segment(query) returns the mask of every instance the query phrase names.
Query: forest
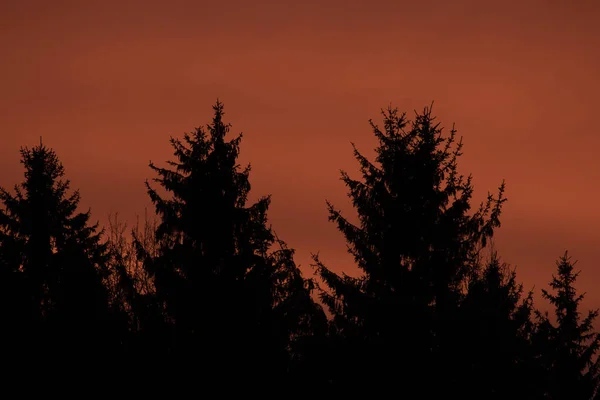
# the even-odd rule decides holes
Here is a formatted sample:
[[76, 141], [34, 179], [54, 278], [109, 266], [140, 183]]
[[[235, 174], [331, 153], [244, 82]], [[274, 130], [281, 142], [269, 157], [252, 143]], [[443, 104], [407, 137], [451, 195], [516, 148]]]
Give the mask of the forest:
[[381, 111], [381, 121], [369, 121], [377, 143], [376, 158], [369, 160], [354, 146], [354, 155], [361, 176], [340, 173], [359, 223], [353, 223], [333, 204], [326, 202], [330, 219], [344, 239], [361, 275], [348, 275], [321, 261], [315, 252], [312, 266], [301, 270], [295, 262], [293, 245], [279, 238], [268, 222], [269, 195], [250, 203], [251, 169], [237, 162], [243, 140], [224, 119], [224, 104], [216, 101], [212, 120], [179, 138], [169, 138], [174, 157], [163, 167], [149, 163], [154, 179], [146, 182], [147, 195], [156, 209], [132, 230], [115, 217], [104, 227], [94, 221], [56, 153], [44, 144], [20, 148], [24, 180], [13, 188], [0, 188], [0, 301], [4, 360], [25, 360], [30, 369], [43, 368], [70, 379], [85, 372], [88, 380], [105, 386], [114, 381], [124, 385], [188, 387], [203, 394], [208, 386], [270, 393], [280, 389], [279, 396], [305, 395], [395, 397], [406, 399], [600, 399], [599, 335], [594, 328], [598, 310], [582, 311], [576, 262], [568, 252], [557, 258], [555, 272], [537, 286], [545, 305], [534, 304], [534, 292], [521, 285], [515, 269], [504, 262], [491, 245], [506, 200], [504, 181], [480, 204], [474, 204], [472, 177], [458, 171], [463, 142], [454, 128], [445, 132], [428, 106], [411, 116], [391, 106]]

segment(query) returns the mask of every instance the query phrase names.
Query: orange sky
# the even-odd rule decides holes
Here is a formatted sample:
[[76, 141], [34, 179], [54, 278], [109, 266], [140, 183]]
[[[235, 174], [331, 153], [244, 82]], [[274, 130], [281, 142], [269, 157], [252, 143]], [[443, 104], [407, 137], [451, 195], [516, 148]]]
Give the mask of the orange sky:
[[281, 238], [297, 249], [297, 261], [308, 267], [310, 252], [317, 252], [335, 270], [351, 268], [342, 237], [327, 219], [325, 198], [348, 211], [349, 205], [338, 169], [356, 170], [350, 144], [351, 140], [368, 155], [375, 144], [367, 121], [390, 103], [404, 110], [420, 109], [434, 100], [434, 112], [446, 128], [455, 123], [465, 143], [461, 169], [474, 174], [478, 199], [497, 187], [503, 177], [507, 182], [507, 202], [496, 244], [504, 260], [518, 267], [519, 278], [529, 287], [536, 284], [538, 289], [548, 283], [557, 257], [568, 248], [584, 271], [578, 286], [588, 292], [588, 305], [600, 308], [600, 293], [593, 293], [600, 282], [597, 203], [600, 162], [595, 158], [600, 139], [594, 115], [600, 107], [598, 70], [600, 66], [600, 4], [596, 1], [524, 0], [520, 1], [436, 0], [414, 2], [366, 0], [242, 1], [0, 0], [0, 185], [10, 186], [22, 179], [18, 146], [37, 144], [42, 134], [45, 143], [57, 151], [74, 186], [82, 191], [82, 206], [91, 206], [95, 218], [105, 221], [107, 213], [118, 211], [130, 221], [149, 204], [142, 182], [152, 176], [147, 161], [162, 162], [172, 156], [167, 139], [210, 121], [212, 105], [219, 96], [235, 132], [243, 131], [242, 161], [252, 161], [253, 194], [273, 194], [270, 220]]

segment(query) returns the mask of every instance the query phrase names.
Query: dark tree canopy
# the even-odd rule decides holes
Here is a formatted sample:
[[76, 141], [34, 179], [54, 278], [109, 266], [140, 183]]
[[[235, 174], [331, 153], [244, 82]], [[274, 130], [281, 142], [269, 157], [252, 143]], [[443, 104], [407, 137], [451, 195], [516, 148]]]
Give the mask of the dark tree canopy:
[[[481, 270], [476, 271], [468, 281], [466, 293], [460, 305], [459, 318], [460, 323], [453, 332], [453, 342], [457, 353], [454, 359], [454, 368], [450, 371], [455, 375], [454, 380], [463, 384], [463, 398], [507, 399], [512, 398], [536, 398], [535, 377], [535, 355], [531, 348], [530, 341], [535, 328], [532, 321], [533, 309], [533, 291], [523, 297], [523, 287], [516, 281], [516, 271], [501, 261], [494, 250], [490, 259]], [[464, 384], [467, 376], [470, 384]]]
[[223, 104], [216, 102], [212, 124], [184, 136], [183, 140], [171, 138], [176, 161], [168, 161], [169, 168], [161, 168], [151, 163], [150, 167], [159, 175], [155, 180], [171, 197], [164, 197], [148, 184], [148, 193], [161, 220], [155, 234], [160, 246], [156, 257], [146, 257], [145, 267], [154, 280], [157, 301], [164, 306], [165, 320], [172, 330], [171, 351], [188, 353], [193, 349], [206, 355], [210, 360], [248, 366], [262, 363], [275, 370], [285, 369], [293, 339], [311, 333], [314, 324], [325, 323], [323, 313], [310, 297], [312, 281], [303, 279], [293, 260], [293, 251], [277, 239], [267, 223], [267, 212], [270, 202], [269, 196], [259, 198], [254, 204], [248, 204], [250, 166], [242, 168], [237, 162], [242, 135], [226, 140], [230, 126], [223, 122]]
[[541, 348], [541, 357], [542, 365], [545, 370], [546, 381], [544, 385], [548, 397], [552, 399], [591, 399], [596, 392], [600, 379], [599, 371], [600, 361], [597, 356], [600, 344], [600, 337], [593, 329], [593, 324], [598, 315], [598, 310], [590, 310], [582, 320], [580, 306], [585, 294], [578, 294], [574, 285], [579, 274], [574, 269], [574, 263], [566, 252], [557, 262], [557, 274], [553, 276], [549, 285], [553, 292], [542, 288], [542, 296], [550, 302], [555, 312], [555, 322], [552, 322], [548, 314], [537, 313], [539, 320], [539, 330], [537, 339]]
[[[369, 161], [354, 147], [354, 154], [360, 166], [362, 179], [357, 181], [342, 171], [342, 177], [359, 218], [359, 225], [353, 225], [329, 202], [330, 220], [336, 223], [348, 243], [348, 247], [363, 275], [357, 278], [335, 274], [316, 259], [318, 273], [330, 290], [320, 295], [333, 314], [333, 328], [358, 355], [361, 362], [343, 362], [351, 369], [344, 372], [348, 377], [355, 373], [370, 373], [375, 380], [386, 379], [385, 372], [395, 376], [402, 365], [416, 373], [433, 361], [429, 357], [444, 349], [444, 332], [450, 329], [462, 293], [464, 279], [477, 263], [479, 251], [493, 234], [493, 229], [498, 226], [504, 185], [500, 187], [499, 197], [490, 197], [477, 211], [470, 213], [473, 189], [470, 176], [465, 178], [457, 171], [457, 161], [463, 144], [455, 142], [455, 129], [445, 138], [429, 107], [411, 123], [396, 109], [389, 108], [382, 112], [384, 121], [383, 129], [371, 122], [371, 126], [378, 143], [375, 162]], [[383, 367], [371, 368], [372, 364], [396, 365], [393, 370]], [[415, 381], [407, 375], [407, 382]]]
[[107, 253], [96, 225], [89, 225], [90, 212], [76, 212], [81, 197], [77, 190], [69, 194], [69, 180], [63, 180], [64, 168], [54, 151], [41, 144], [31, 149], [25, 148], [21, 150], [21, 161], [25, 168], [25, 179], [23, 183], [14, 187], [13, 195], [5, 189], [0, 189], [0, 199], [4, 207], [0, 212], [0, 241], [2, 261], [3, 286], [15, 299], [17, 313], [10, 318], [7, 324], [17, 330], [17, 341], [26, 341], [27, 345], [18, 351], [34, 349], [42, 353], [53, 350], [83, 355], [92, 354], [101, 354], [107, 349], [117, 350], [119, 342], [115, 328], [119, 317], [110, 307], [104, 282], [108, 273], [106, 264]]
[[[377, 143], [375, 160], [370, 160], [353, 147], [361, 176], [341, 174], [357, 217], [356, 223], [327, 201], [329, 219], [337, 225], [359, 270], [357, 277], [335, 272], [314, 256], [316, 278], [305, 278], [294, 260], [294, 250], [276, 236], [267, 217], [272, 197], [264, 195], [251, 202], [250, 167], [238, 163], [242, 134], [230, 136], [231, 125], [225, 123], [223, 103], [216, 102], [211, 123], [170, 141], [175, 156], [163, 167], [150, 163], [155, 182], [145, 184], [156, 214], [130, 229], [114, 215], [106, 233], [91, 222], [91, 211], [80, 212], [80, 192], [72, 191], [56, 153], [43, 145], [20, 149], [25, 179], [12, 190], [0, 188], [0, 352], [5, 368], [36, 384], [38, 376], [68, 385], [83, 384], [118, 395], [128, 388], [157, 395], [160, 388], [191, 395], [255, 390], [264, 396], [397, 397], [407, 399], [503, 399], [598, 400], [600, 335], [592, 328], [599, 311], [582, 312], [584, 296], [574, 286], [579, 275], [567, 253], [557, 261], [557, 271], [542, 296], [554, 310], [554, 315], [540, 312], [534, 305], [532, 290], [525, 293], [514, 268], [502, 261], [492, 242], [505, 201], [503, 184], [476, 208], [471, 176], [462, 176], [457, 165], [463, 148], [454, 128], [446, 135], [428, 107], [411, 120], [391, 107], [382, 111], [383, 126], [370, 122]], [[298, 184], [291, 175], [287, 182]]]

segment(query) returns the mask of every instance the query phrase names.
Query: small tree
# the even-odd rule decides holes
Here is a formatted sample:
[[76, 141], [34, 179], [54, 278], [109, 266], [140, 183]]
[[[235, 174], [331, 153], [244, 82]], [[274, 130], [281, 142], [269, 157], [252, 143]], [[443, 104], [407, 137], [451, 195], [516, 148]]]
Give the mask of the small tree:
[[136, 225], [127, 234], [127, 224], [119, 219], [118, 214], [109, 216], [109, 227], [107, 243], [111, 257], [110, 263], [111, 267], [110, 283], [111, 295], [111, 300], [115, 307], [121, 310], [128, 318], [130, 337], [128, 352], [134, 352], [135, 357], [143, 357], [144, 353], [148, 354], [152, 346], [160, 342], [156, 336], [158, 332], [158, 327], [162, 326], [159, 308], [155, 301], [154, 294], [154, 282], [143, 266], [143, 260], [139, 256], [138, 246], [148, 256], [156, 256], [159, 245], [155, 238], [156, 220], [150, 219], [147, 212], [142, 226], [138, 215]]
[[3, 274], [18, 284], [19, 293], [15, 293], [13, 307], [20, 312], [29, 310], [18, 318], [28, 327], [26, 337], [29, 342], [26, 348], [41, 357], [51, 352], [61, 355], [69, 354], [88, 355], [92, 353], [98, 355], [117, 350], [120, 342], [119, 313], [111, 308], [105, 284], [108, 276], [107, 264], [108, 254], [95, 225], [89, 225], [90, 212], [77, 212], [80, 196], [78, 190], [68, 195], [69, 181], [63, 180], [64, 168], [54, 151], [41, 144], [31, 149], [21, 148], [21, 161], [25, 168], [25, 181], [14, 187], [14, 194], [0, 188], [0, 200], [5, 207], [0, 212], [0, 245], [2, 250]]
[[453, 341], [460, 356], [454, 358], [454, 367], [447, 373], [456, 375], [455, 380], [462, 383], [462, 398], [506, 399], [511, 398], [535, 398], [537, 386], [534, 377], [537, 365], [531, 343], [531, 336], [534, 329], [533, 316], [533, 291], [523, 297], [523, 287], [516, 281], [516, 271], [500, 261], [497, 253], [493, 251], [491, 257], [482, 270], [476, 272], [468, 281], [466, 294], [460, 305], [460, 317], [455, 331]]
[[583, 400], [589, 400], [595, 395], [600, 379], [599, 370], [600, 364], [597, 355], [600, 344], [600, 335], [593, 330], [593, 323], [598, 315], [598, 310], [589, 311], [582, 321], [579, 308], [585, 294], [577, 294], [574, 284], [580, 272], [574, 272], [574, 263], [566, 252], [557, 262], [557, 275], [553, 275], [552, 280], [549, 285], [554, 293], [543, 289], [542, 294], [543, 298], [547, 299], [554, 308], [556, 322], [552, 322], [547, 313], [537, 313], [539, 323], [537, 339], [541, 356], [541, 360], [546, 372], [547, 397], [554, 400], [564, 399]]

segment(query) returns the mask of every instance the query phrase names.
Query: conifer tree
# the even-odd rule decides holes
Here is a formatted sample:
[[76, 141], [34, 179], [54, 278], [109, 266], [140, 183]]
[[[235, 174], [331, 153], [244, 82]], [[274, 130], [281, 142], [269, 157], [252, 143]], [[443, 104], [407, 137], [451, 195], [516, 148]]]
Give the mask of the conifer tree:
[[216, 102], [212, 123], [184, 136], [183, 140], [171, 138], [176, 161], [169, 161], [170, 168], [161, 168], [151, 163], [149, 167], [159, 175], [155, 180], [170, 197], [163, 197], [147, 183], [148, 192], [160, 218], [155, 237], [160, 244], [156, 257], [150, 257], [140, 248], [141, 256], [146, 260], [145, 267], [154, 281], [156, 301], [163, 306], [164, 318], [171, 330], [170, 352], [174, 354], [201, 354], [204, 360], [221, 366], [228, 364], [228, 371], [237, 377], [262, 373], [264, 378], [274, 371], [285, 371], [288, 367], [291, 347], [296, 337], [306, 335], [314, 324], [325, 323], [324, 313], [310, 298], [311, 282], [303, 278], [293, 260], [293, 251], [276, 238], [267, 224], [267, 212], [271, 197], [261, 197], [253, 204], [248, 205], [250, 165], [242, 169], [237, 161], [242, 135], [226, 141], [230, 126], [223, 122], [223, 104]]
[[[315, 257], [316, 271], [327, 287], [320, 296], [333, 315], [331, 359], [338, 361], [331, 369], [339, 372], [332, 379], [351, 384], [357, 380], [383, 386], [395, 385], [400, 378], [407, 388], [431, 381], [435, 375], [441, 379], [451, 367], [447, 353], [454, 345], [448, 342], [462, 294], [465, 277], [478, 261], [477, 254], [498, 226], [504, 188], [502, 183], [498, 198], [490, 195], [477, 211], [470, 213], [473, 189], [470, 175], [466, 178], [457, 171], [457, 159], [461, 154], [462, 142], [456, 143], [456, 132], [453, 128], [447, 138], [427, 107], [410, 125], [405, 115], [390, 107], [382, 112], [384, 122], [383, 129], [369, 121], [378, 142], [375, 162], [371, 162], [354, 147], [354, 154], [359, 164], [363, 179], [354, 179], [342, 170], [342, 177], [359, 219], [359, 224], [354, 225], [328, 201], [329, 217], [342, 233], [361, 273], [359, 277], [341, 276], [331, 271]], [[445, 385], [441, 380], [434, 385], [426, 384], [423, 390]]]
[[11, 306], [17, 315], [17, 323], [25, 326], [24, 339], [28, 342], [25, 347], [14, 351], [30, 351], [41, 357], [45, 354], [86, 356], [107, 354], [108, 349], [117, 351], [120, 340], [119, 321], [118, 314], [111, 309], [105, 285], [107, 252], [96, 225], [89, 225], [90, 212], [77, 212], [80, 196], [78, 190], [69, 194], [69, 181], [64, 179], [64, 169], [55, 152], [41, 144], [31, 149], [21, 148], [21, 161], [25, 168], [25, 179], [23, 183], [15, 186], [13, 195], [5, 189], [0, 189], [0, 200], [4, 207], [0, 211], [0, 245], [2, 257], [2, 276], [12, 276], [9, 280], [17, 283], [17, 289], [10, 294], [14, 296]]
[[542, 296], [550, 302], [554, 309], [556, 320], [552, 321], [547, 313], [538, 312], [539, 324], [537, 338], [539, 352], [541, 361], [546, 373], [545, 387], [547, 388], [546, 397], [553, 400], [571, 399], [576, 400], [587, 400], [592, 398], [596, 393], [600, 380], [599, 370], [600, 364], [597, 355], [600, 344], [600, 335], [593, 330], [593, 324], [598, 315], [598, 310], [590, 310], [582, 320], [580, 306], [585, 294], [577, 294], [575, 283], [579, 273], [574, 270], [576, 262], [572, 262], [567, 252], [557, 261], [557, 274], [553, 276], [549, 285], [553, 292], [542, 289]]
[[517, 283], [515, 270], [500, 261], [497, 253], [493, 251], [490, 259], [481, 270], [477, 270], [468, 280], [466, 294], [460, 305], [460, 317], [454, 333], [454, 341], [458, 356], [454, 358], [455, 368], [448, 372], [456, 374], [454, 379], [460, 386], [463, 398], [505, 399], [510, 398], [536, 398], [538, 382], [534, 379], [537, 373], [535, 355], [532, 349], [531, 340], [534, 331], [533, 314], [533, 291], [523, 297], [523, 286]]

